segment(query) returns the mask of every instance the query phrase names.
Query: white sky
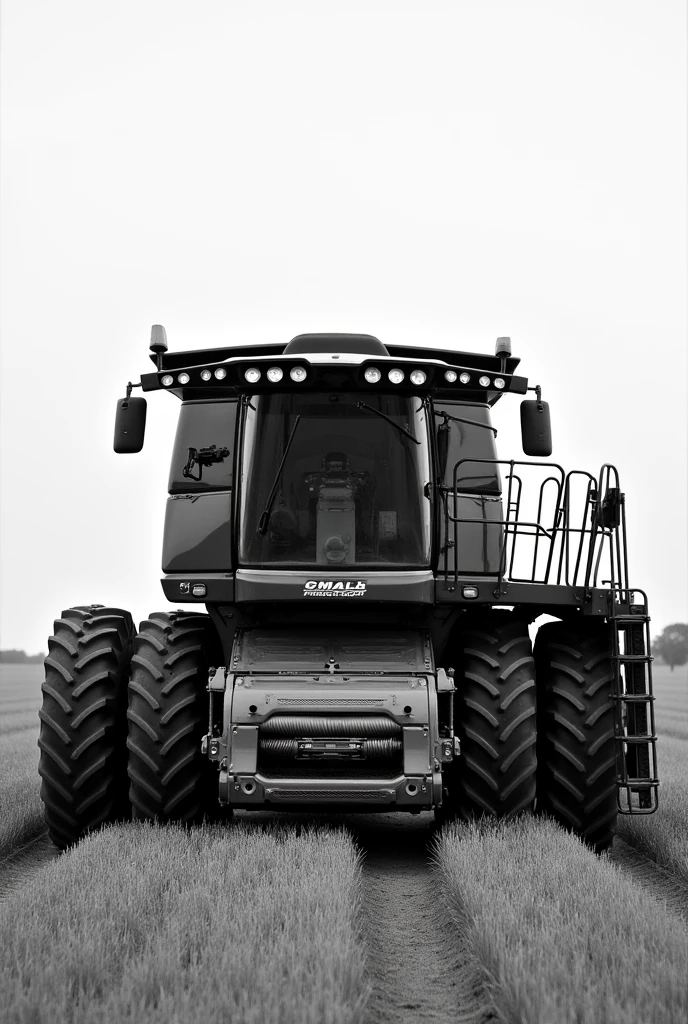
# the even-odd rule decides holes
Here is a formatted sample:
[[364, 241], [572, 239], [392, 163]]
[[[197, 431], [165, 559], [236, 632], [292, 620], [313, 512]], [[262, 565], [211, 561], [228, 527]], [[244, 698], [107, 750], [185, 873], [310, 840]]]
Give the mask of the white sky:
[[[686, 14], [683, 0], [509, 0], [276, 2], [140, 0], [105, 5], [76, 0], [4, 0], [2, 7], [2, 199], [1, 645], [43, 650], [55, 616], [70, 604], [97, 602], [129, 607], [136, 619], [167, 606], [159, 582], [167, 474], [178, 405], [169, 395], [150, 396], [146, 445], [140, 456], [115, 456], [111, 449], [115, 407], [127, 381], [150, 369], [147, 347], [151, 323], [165, 324], [171, 349], [287, 339], [300, 332], [365, 331], [389, 342], [436, 344], [492, 352], [497, 335], [511, 335], [522, 369], [551, 402], [556, 461], [596, 472], [603, 460], [617, 463], [627, 499], [632, 584], [649, 591], [654, 633], [671, 621], [686, 620]], [[519, 457], [518, 400], [506, 398], [496, 412], [501, 457]]]

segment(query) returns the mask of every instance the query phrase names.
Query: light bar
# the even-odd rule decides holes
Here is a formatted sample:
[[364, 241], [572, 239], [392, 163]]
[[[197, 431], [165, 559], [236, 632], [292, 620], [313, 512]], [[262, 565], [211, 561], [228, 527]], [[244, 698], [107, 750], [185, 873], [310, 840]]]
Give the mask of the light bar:
[[494, 402], [499, 393], [527, 394], [528, 379], [495, 370], [487, 372], [475, 367], [449, 366], [439, 358], [425, 360], [378, 356], [368, 357], [357, 364], [329, 362], [312, 362], [308, 356], [290, 357], [273, 356], [229, 359], [221, 365], [191, 366], [170, 372], [160, 372], [141, 375], [143, 391], [183, 388], [185, 395], [197, 388], [228, 388], [237, 391], [290, 390], [297, 386], [301, 390], [350, 393], [375, 388], [383, 391], [430, 392], [471, 396], [474, 400]]

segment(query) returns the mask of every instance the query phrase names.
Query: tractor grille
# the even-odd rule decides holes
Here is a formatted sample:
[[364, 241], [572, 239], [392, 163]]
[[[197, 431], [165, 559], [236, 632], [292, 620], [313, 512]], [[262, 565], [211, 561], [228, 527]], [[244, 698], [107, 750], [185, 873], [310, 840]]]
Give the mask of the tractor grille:
[[384, 706], [386, 702], [385, 698], [331, 698], [309, 697], [278, 697], [276, 703], [283, 706], [292, 706], [296, 705], [309, 706], [347, 707], [364, 705], [369, 706], [380, 707]]
[[394, 790], [319, 790], [315, 792], [311, 790], [291, 790], [275, 788], [266, 792], [268, 800], [274, 802], [287, 802], [291, 803], [306, 802], [335, 802], [342, 801], [350, 804], [375, 802], [389, 803], [394, 794]]
[[368, 778], [391, 779], [403, 771], [402, 729], [396, 722], [386, 716], [376, 715], [272, 715], [260, 726], [258, 737], [258, 771], [268, 777], [313, 778]]

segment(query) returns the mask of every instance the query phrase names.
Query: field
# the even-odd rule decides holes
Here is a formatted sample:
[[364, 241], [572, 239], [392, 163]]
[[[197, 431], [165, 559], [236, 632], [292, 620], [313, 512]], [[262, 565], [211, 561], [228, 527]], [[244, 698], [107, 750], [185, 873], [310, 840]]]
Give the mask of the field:
[[316, 824], [304, 817], [237, 816], [234, 823], [192, 831], [136, 825], [120, 826], [91, 837], [64, 856], [52, 857], [44, 838], [36, 740], [42, 669], [35, 664], [0, 667], [0, 893], [0, 994], [7, 1021], [215, 1021], [442, 1021], [612, 1022], [685, 1021], [688, 1011], [685, 965], [688, 960], [688, 672], [655, 668], [661, 788], [659, 813], [647, 818], [621, 818], [613, 852], [598, 858], [548, 820], [524, 819], [499, 826], [450, 826], [437, 835], [427, 814], [411, 820], [400, 815], [343, 816]]

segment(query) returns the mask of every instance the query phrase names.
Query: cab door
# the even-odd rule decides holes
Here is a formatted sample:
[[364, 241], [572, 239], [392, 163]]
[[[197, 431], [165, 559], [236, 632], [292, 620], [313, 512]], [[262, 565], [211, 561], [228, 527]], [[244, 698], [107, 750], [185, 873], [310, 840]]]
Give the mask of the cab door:
[[[235, 465], [237, 407], [236, 400], [191, 400], [182, 404], [170, 469], [163, 544], [162, 570], [166, 573], [226, 572], [233, 568], [232, 506]], [[214, 445], [216, 450], [227, 449], [229, 453], [203, 466], [202, 450]], [[192, 449], [198, 453], [194, 460]]]

